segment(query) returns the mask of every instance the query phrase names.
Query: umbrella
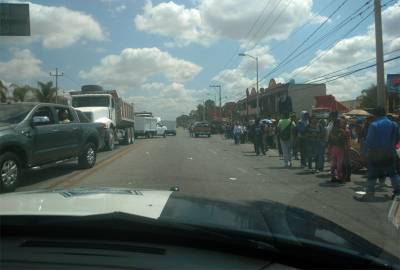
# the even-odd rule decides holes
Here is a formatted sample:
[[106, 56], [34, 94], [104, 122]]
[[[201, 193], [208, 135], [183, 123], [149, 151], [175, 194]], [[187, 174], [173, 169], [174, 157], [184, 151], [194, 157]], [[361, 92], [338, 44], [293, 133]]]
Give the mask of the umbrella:
[[359, 109], [353, 109], [355, 110], [351, 110], [350, 112], [345, 113], [346, 115], [355, 116], [368, 116], [371, 114], [367, 112], [367, 111]]

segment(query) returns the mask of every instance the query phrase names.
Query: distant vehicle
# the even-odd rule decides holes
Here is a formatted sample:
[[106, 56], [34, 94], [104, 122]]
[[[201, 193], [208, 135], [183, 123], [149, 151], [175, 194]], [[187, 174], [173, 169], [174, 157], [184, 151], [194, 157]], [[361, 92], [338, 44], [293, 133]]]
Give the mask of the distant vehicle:
[[83, 85], [80, 91], [74, 91], [70, 93], [72, 97], [72, 107], [77, 108], [85, 114], [90, 121], [94, 122], [101, 123], [106, 131], [105, 142], [105, 146], [106, 150], [113, 150], [116, 142], [123, 144], [129, 144], [133, 143], [134, 137], [134, 127], [135, 121], [133, 104], [128, 103], [118, 96], [117, 90], [103, 90], [102, 86], [94, 85]]
[[161, 125], [165, 125], [167, 129], [166, 130], [166, 134], [169, 135], [169, 134], [172, 135], [176, 135], [176, 121], [172, 120], [164, 120], [160, 122], [163, 124]]
[[161, 136], [166, 137], [166, 132], [167, 128], [159, 123], [157, 123], [157, 118], [152, 116], [137, 114], [135, 118], [135, 138], [140, 137], [151, 138], [157, 136]]
[[195, 137], [204, 136], [210, 137], [211, 135], [211, 128], [208, 122], [196, 122], [192, 128], [192, 133]]
[[17, 103], [13, 104], [4, 104], [0, 105], [0, 187], [2, 192], [7, 192], [14, 191], [22, 179], [21, 180], [22, 171], [26, 169], [39, 169], [73, 159], [78, 158], [78, 163], [81, 168], [90, 168], [94, 166], [96, 161], [96, 152], [104, 145], [104, 130], [100, 124], [94, 123], [85, 123], [80, 120], [76, 111], [71, 107], [57, 104], [41, 103]]

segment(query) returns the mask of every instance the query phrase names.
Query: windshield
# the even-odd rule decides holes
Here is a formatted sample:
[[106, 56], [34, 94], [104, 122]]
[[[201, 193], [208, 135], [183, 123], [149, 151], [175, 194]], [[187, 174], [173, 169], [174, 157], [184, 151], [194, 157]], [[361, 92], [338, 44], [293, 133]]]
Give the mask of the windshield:
[[72, 106], [76, 108], [83, 107], [109, 107], [110, 102], [110, 98], [107, 96], [89, 96], [85, 97], [73, 97], [72, 100]]
[[[287, 230], [281, 234], [293, 239], [300, 238], [323, 243], [328, 242], [336, 247], [344, 246], [361, 251], [363, 245], [343, 245], [354, 235], [372, 244], [400, 258], [400, 0], [191, 0], [106, 0], [78, 1], [56, 0], [0, 0], [0, 125], [16, 124], [24, 119], [32, 107], [19, 105], [40, 102], [44, 108], [31, 123], [16, 126], [15, 137], [9, 138], [10, 129], [0, 128], [0, 193], [17, 195], [21, 192], [43, 190], [30, 197], [23, 197], [1, 207], [4, 194], [0, 195], [0, 219], [5, 206], [20, 213], [25, 205], [37, 215], [112, 212], [127, 212], [157, 219], [176, 209], [171, 218], [193, 212], [190, 223], [231, 226], [243, 225], [240, 229], [269, 226], [254, 226], [252, 216], [261, 213], [269, 201], [309, 212], [287, 217], [292, 211], [272, 211], [265, 222]], [[171, 199], [179, 195], [246, 205], [248, 210], [231, 207], [228, 214], [218, 216], [226, 206], [203, 205], [201, 200], [189, 206], [190, 198], [170, 205]], [[23, 173], [2, 173], [2, 165], [9, 164], [3, 157], [17, 156], [15, 163]], [[45, 192], [59, 188], [67, 189], [82, 188], [79, 194], [65, 190], [47, 200]], [[13, 4], [29, 12], [29, 17], [12, 17]], [[104, 196], [106, 188], [129, 190]], [[144, 194], [133, 197], [144, 204], [126, 199], [127, 193]], [[350, 233], [341, 235], [332, 228], [332, 223]], [[56, 106], [67, 111], [60, 114]]]
[[3, 126], [13, 124], [17, 124], [24, 120], [28, 113], [32, 110], [34, 106], [32, 105], [4, 105], [0, 104], [0, 126]]

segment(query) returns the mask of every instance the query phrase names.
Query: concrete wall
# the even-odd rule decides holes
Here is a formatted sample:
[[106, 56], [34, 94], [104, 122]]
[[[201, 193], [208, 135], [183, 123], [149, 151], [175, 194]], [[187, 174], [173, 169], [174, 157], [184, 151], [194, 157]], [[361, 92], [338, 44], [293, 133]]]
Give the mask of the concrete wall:
[[291, 98], [293, 107], [293, 110], [296, 114], [299, 118], [301, 111], [305, 110], [310, 112], [315, 104], [314, 96], [321, 96], [326, 95], [326, 84], [297, 84], [295, 85], [290, 85], [288, 93]]

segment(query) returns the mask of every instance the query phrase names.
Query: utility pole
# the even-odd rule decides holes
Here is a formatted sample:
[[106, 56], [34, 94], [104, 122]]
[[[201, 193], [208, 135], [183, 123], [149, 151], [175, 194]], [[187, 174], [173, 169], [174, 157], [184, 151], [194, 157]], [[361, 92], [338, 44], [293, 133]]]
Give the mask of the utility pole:
[[216, 88], [220, 89], [219, 90], [219, 113], [221, 119], [222, 117], [222, 97], [221, 99], [222, 94], [221, 85], [209, 85], [209, 87]]
[[384, 77], [384, 66], [383, 49], [382, 30], [381, 7], [381, 0], [374, 0], [375, 20], [375, 27], [376, 49], [376, 59], [377, 81], [377, 102], [378, 106], [383, 106], [386, 110], [386, 93]]
[[256, 59], [256, 81], [257, 79], [256, 86], [256, 115], [258, 119], [260, 114], [259, 101], [259, 72], [258, 61], [258, 57], [254, 58]]
[[205, 99], [203, 99], [203, 121], [207, 120], [206, 119], [206, 117], [205, 110], [206, 110]]
[[50, 71], [49, 75], [55, 77], [55, 81], [56, 93], [56, 103], [58, 103], [58, 77], [60, 77], [64, 75], [64, 73], [63, 72], [59, 73], [58, 72], [58, 68], [56, 68], [56, 70], [55, 74], [52, 74]]

